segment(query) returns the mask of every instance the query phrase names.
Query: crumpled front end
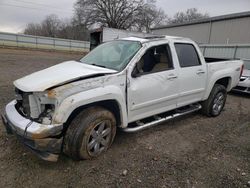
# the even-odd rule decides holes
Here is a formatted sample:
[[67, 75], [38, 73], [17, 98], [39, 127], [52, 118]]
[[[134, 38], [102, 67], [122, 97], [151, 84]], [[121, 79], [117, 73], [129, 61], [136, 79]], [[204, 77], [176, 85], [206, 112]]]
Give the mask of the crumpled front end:
[[37, 122], [30, 118], [25, 117], [23, 114], [18, 111], [17, 107], [18, 102], [15, 100], [6, 105], [5, 110], [5, 114], [2, 115], [2, 119], [8, 134], [15, 134], [19, 139], [23, 143], [40, 157], [45, 160], [50, 161], [57, 161], [59, 155], [61, 151], [63, 139], [62, 134], [63, 124], [45, 124]]

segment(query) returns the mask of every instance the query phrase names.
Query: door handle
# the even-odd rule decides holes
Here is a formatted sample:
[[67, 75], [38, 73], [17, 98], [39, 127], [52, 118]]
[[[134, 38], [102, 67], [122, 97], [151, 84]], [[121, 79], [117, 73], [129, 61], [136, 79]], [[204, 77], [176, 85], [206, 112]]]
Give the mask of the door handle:
[[167, 80], [171, 80], [179, 78], [177, 77], [179, 76], [172, 74], [171, 74], [167, 76]]
[[196, 74], [200, 75], [201, 74], [205, 74], [205, 71], [201, 69], [197, 71]]

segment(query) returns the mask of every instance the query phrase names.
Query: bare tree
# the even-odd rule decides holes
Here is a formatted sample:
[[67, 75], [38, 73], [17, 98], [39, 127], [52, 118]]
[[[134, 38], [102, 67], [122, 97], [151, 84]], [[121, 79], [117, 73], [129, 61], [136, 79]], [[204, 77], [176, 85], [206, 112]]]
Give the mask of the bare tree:
[[29, 25], [28, 23], [24, 31], [24, 34], [35, 35], [39, 35], [37, 36], [42, 35], [42, 29], [40, 24], [33, 23], [29, 23]]
[[136, 22], [137, 30], [140, 31], [145, 31], [148, 33], [150, 32], [150, 28], [165, 24], [167, 19], [167, 15], [165, 13], [162, 9], [156, 7], [156, 0], [151, 0], [151, 1], [145, 4], [139, 12], [137, 16]]
[[46, 20], [43, 20], [41, 24], [42, 30], [44, 36], [53, 37], [57, 37], [58, 31], [61, 25], [61, 20], [55, 15], [53, 14], [48, 16], [44, 19]]
[[161, 10], [156, 8], [155, 4], [157, 0], [150, 0], [146, 3], [142, 0], [77, 0], [75, 7], [75, 14], [74, 18], [80, 23], [85, 25], [91, 28], [93, 26], [103, 26], [121, 29], [136, 29], [148, 31], [150, 27], [159, 24], [165, 17], [165, 13]]
[[34, 23], [29, 23], [26, 27], [24, 31], [25, 34], [35, 35], [39, 35], [49, 37], [57, 37], [58, 31], [62, 24], [61, 20], [55, 15], [53, 13], [52, 15], [48, 15], [40, 24]]
[[72, 27], [72, 29], [73, 39], [80, 40], [89, 40], [89, 31], [85, 23], [78, 17], [74, 16], [74, 18], [73, 18], [71, 23]]
[[106, 26], [108, 27], [124, 29], [129, 28], [133, 25], [135, 20], [134, 18], [138, 13], [138, 12], [143, 5], [143, 0], [77, 0], [77, 1], [75, 5], [75, 16], [81, 20], [81, 22], [88, 26], [92, 26], [95, 24], [97, 24], [101, 26]]
[[150, 28], [156, 26], [160, 25], [164, 23], [167, 17], [164, 12], [164, 11], [156, 7], [156, 0], [148, 0], [145, 4], [145, 0], [77, 0], [75, 7], [75, 13], [73, 19], [65, 21], [60, 19], [55, 15], [50, 15], [45, 18], [40, 24], [36, 24], [32, 23], [28, 24], [24, 32], [26, 34], [37, 35], [51, 37], [56, 37], [72, 39], [79, 40], [89, 40], [89, 28], [92, 28], [92, 26], [103, 26], [121, 29], [125, 29], [149, 32]]
[[203, 14], [205, 13], [201, 13], [195, 8], [190, 8], [192, 9], [188, 9], [184, 12], [178, 12], [172, 17], [174, 18], [170, 18], [168, 22], [169, 23], [175, 24], [179, 23], [183, 23], [188, 22], [199, 19], [208, 18], [209, 16], [209, 14], [207, 13]]
[[74, 20], [61, 20], [55, 15], [49, 15], [40, 23], [29, 23], [26, 27], [24, 31], [24, 34], [35, 35], [39, 36], [54, 37], [69, 39], [80, 40], [89, 40], [89, 35], [88, 30], [85, 25], [81, 24], [79, 24]]

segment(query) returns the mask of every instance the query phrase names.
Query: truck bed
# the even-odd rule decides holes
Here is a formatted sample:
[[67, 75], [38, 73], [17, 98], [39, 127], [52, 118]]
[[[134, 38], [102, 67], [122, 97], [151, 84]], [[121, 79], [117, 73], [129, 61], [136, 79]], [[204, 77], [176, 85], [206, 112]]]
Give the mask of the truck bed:
[[230, 87], [227, 88], [228, 92], [229, 91], [238, 84], [240, 75], [240, 68], [242, 64], [242, 61], [240, 60], [219, 59], [217, 58], [205, 58], [206, 63], [207, 61], [208, 79], [208, 83], [206, 84], [211, 84], [210, 87], [209, 92], [212, 87], [213, 87], [214, 83], [212, 80], [214, 79], [217, 80], [221, 78], [227, 78], [227, 77], [231, 79], [230, 82]]

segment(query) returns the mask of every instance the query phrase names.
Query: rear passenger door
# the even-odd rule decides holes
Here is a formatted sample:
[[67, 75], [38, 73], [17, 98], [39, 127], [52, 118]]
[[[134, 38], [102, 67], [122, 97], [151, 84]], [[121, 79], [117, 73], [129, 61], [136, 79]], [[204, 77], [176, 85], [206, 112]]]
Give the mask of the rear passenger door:
[[175, 47], [179, 63], [180, 68], [179, 71], [179, 80], [178, 78], [179, 86], [179, 98], [178, 96], [177, 106], [183, 106], [196, 102], [200, 101], [204, 95], [206, 82], [207, 73], [206, 64], [201, 62], [199, 55], [200, 52], [198, 52], [193, 44], [189, 43], [175, 43]]

